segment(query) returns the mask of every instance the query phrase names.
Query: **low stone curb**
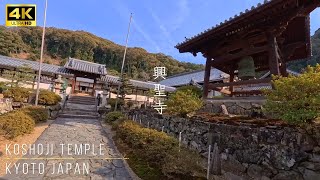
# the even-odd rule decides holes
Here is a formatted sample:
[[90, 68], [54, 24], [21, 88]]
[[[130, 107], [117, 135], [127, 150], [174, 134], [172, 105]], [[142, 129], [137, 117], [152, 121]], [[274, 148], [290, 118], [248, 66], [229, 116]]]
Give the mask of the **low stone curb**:
[[[111, 126], [107, 124], [103, 123], [103, 122], [102, 118], [99, 118], [100, 122], [99, 120], [100, 123], [103, 128], [102, 128], [104, 132], [109, 136], [106, 136], [112, 140], [111, 143], [113, 144], [114, 148], [115, 151], [123, 157], [123, 153], [122, 155], [119, 150], [117, 148], [113, 140], [113, 136], [115, 135], [115, 132], [113, 132]], [[132, 179], [137, 180], [142, 180], [142, 179], [138, 177], [130, 167], [126, 160], [123, 160], [123, 163], [125, 167], [130, 175]]]

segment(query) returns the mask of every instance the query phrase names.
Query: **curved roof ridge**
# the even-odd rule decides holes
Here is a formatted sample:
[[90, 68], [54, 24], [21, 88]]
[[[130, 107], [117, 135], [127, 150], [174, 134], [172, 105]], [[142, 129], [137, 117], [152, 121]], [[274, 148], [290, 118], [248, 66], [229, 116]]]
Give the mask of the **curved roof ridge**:
[[102, 64], [89, 61], [87, 61], [75, 58], [69, 57], [69, 60], [73, 60], [80, 61], [85, 63], [89, 63], [97, 65], [105, 66], [107, 65]]

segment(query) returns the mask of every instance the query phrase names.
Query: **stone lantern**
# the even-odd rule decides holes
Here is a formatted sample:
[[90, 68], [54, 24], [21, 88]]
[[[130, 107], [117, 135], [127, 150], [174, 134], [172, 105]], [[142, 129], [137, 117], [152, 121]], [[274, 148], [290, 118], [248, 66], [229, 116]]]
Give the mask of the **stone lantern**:
[[64, 82], [61, 78], [61, 74], [60, 76], [59, 74], [57, 79], [55, 79], [55, 83], [54, 90], [55, 88], [55, 93], [59, 95], [60, 93], [60, 91], [62, 87], [62, 85]]
[[101, 106], [103, 107], [107, 107], [106, 106], [108, 102], [106, 101], [108, 101], [108, 97], [110, 88], [108, 82], [105, 82], [102, 95], [102, 102]]

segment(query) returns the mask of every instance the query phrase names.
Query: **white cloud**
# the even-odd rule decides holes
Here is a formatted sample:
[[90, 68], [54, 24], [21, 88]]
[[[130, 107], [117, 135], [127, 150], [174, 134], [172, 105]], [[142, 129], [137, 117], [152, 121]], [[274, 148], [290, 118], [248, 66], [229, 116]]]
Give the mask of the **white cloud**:
[[143, 37], [143, 38], [155, 48], [157, 52], [160, 52], [161, 50], [157, 43], [152, 39], [148, 33], [146, 33], [136, 21], [137, 20], [133, 19], [132, 23], [135, 28]]
[[168, 40], [171, 45], [175, 43], [173, 41], [172, 39], [169, 31], [168, 30], [157, 15], [151, 8], [147, 8], [153, 19], [158, 25], [162, 33], [166, 38], [167, 42]]
[[190, 9], [188, 5], [188, 1], [186, 0], [177, 0], [176, 3], [177, 1], [177, 5], [178, 7], [176, 13], [173, 13], [173, 18], [174, 22], [172, 24], [172, 30], [174, 30], [178, 29], [185, 20], [189, 14], [190, 13]]
[[[159, 52], [161, 50], [159, 46], [150, 36], [147, 32], [143, 30], [143, 28], [139, 25], [138, 21], [134, 18], [134, 14], [133, 13], [132, 27], [140, 34], [141, 34], [144, 39], [155, 48], [155, 50]], [[110, 3], [118, 14], [124, 19], [128, 19], [129, 21], [129, 17], [130, 13], [132, 13], [129, 9], [129, 7], [120, 0], [115, 0], [117, 1], [113, 1], [113, 3]]]

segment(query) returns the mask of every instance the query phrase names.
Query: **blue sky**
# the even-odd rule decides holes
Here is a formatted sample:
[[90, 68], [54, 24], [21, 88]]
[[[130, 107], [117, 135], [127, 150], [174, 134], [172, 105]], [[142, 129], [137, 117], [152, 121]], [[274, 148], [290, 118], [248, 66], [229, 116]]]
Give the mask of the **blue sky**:
[[[202, 56], [195, 57], [190, 54], [181, 54], [174, 47], [176, 44], [184, 40], [184, 37], [189, 37], [199, 33], [210, 27], [238, 14], [246, 9], [256, 5], [264, 0], [160, 0], [157, 1], [143, 0], [134, 1], [129, 0], [48, 0], [47, 26], [75, 30], [84, 30], [117, 43], [124, 45], [130, 14], [133, 13], [133, 21], [129, 41], [129, 47], [141, 47], [150, 52], [156, 53], [161, 52], [182, 61], [204, 64], [205, 60]], [[37, 4], [37, 25], [42, 26], [43, 22], [44, 0], [30, 0], [26, 1], [20, 0], [0, 0], [0, 24], [4, 24], [5, 19], [4, 14], [6, 4]], [[320, 27], [320, 8], [311, 13], [311, 34]]]

